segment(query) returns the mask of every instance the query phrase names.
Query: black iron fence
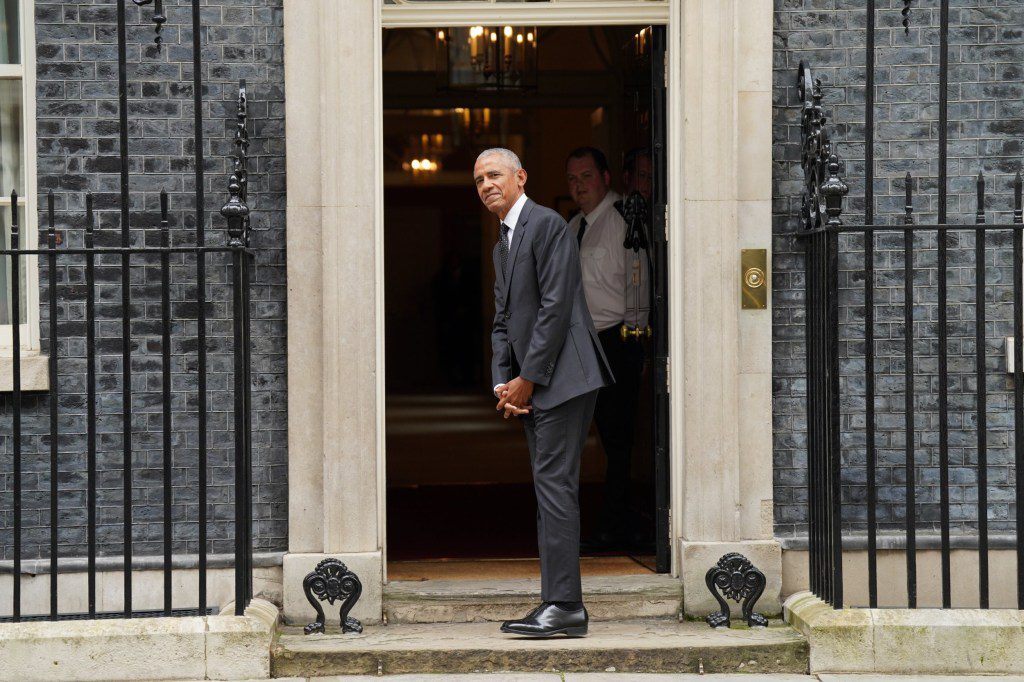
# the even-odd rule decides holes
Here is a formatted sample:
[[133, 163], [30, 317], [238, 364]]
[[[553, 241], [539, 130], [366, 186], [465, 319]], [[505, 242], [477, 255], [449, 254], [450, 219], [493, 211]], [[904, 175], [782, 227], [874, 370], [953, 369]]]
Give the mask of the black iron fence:
[[[195, 228], [188, 243], [171, 244], [168, 193], [160, 192], [159, 244], [132, 246], [129, 217], [151, 225], [154, 221], [130, 214], [125, 0], [116, 0], [118, 25], [120, 150], [120, 233], [96, 225], [93, 194], [84, 195], [84, 213], [73, 219], [66, 210], [62, 216], [68, 225], [85, 231], [82, 247], [59, 243], [52, 192], [48, 197], [45, 234], [33, 245], [34, 235], [23, 233], [17, 193], [11, 193], [11, 248], [0, 248], [0, 257], [10, 262], [11, 382], [10, 462], [12, 562], [11, 615], [0, 620], [51, 619], [112, 616], [181, 615], [208, 612], [209, 527], [225, 520], [209, 518], [212, 503], [233, 502], [233, 550], [235, 613], [241, 614], [252, 598], [250, 278], [253, 256], [247, 200], [248, 174], [247, 92], [243, 80], [238, 91], [234, 170], [229, 182], [229, 200], [220, 211], [226, 220], [227, 240], [216, 246], [207, 244], [205, 228], [200, 1], [191, 0], [194, 107]], [[78, 463], [64, 448], [81, 435], [85, 441], [85, 510], [87, 611], [62, 614], [58, 608], [59, 574], [70, 558], [62, 531], [81, 522], [66, 517], [75, 510], [61, 509], [62, 476]], [[28, 474], [49, 480], [49, 517], [31, 529], [48, 526], [49, 613], [23, 613], [23, 537], [26, 532], [23, 481]], [[216, 326], [218, 362], [225, 351], [230, 355], [231, 386], [218, 386], [219, 395], [230, 394], [233, 500], [211, 499], [208, 493], [210, 428], [208, 331]], [[45, 266], [46, 313], [40, 323], [48, 338], [48, 390], [43, 402], [23, 391], [21, 329], [23, 273], [37, 261]], [[135, 409], [133, 329], [140, 327], [138, 308], [148, 306], [148, 294], [133, 305], [133, 292], [155, 285], [160, 293], [158, 324], [144, 323], [146, 370], [159, 356], [159, 418], [150, 410], [140, 415]], [[196, 525], [198, 582], [195, 597], [174, 604], [175, 525], [185, 521]], [[64, 328], [84, 330], [84, 375], [74, 379], [84, 390], [85, 423], [70, 424], [63, 410], [62, 379], [82, 371], [80, 364], [58, 351]], [[49, 461], [44, 471], [33, 457], [33, 471], [25, 471], [23, 420], [25, 401], [48, 410], [48, 432], [33, 431], [34, 443], [48, 443]], [[98, 493], [119, 475], [121, 488], [120, 535], [121, 556], [98, 555], [98, 532], [106, 532], [105, 544], [112, 544], [109, 500], [98, 519]], [[114, 614], [98, 607], [98, 563], [113, 560], [123, 572], [123, 607]], [[196, 497], [187, 503], [173, 494], [177, 452], [186, 442], [197, 451]], [[137, 572], [156, 563], [163, 572], [163, 608], [139, 608], [133, 589]], [[154, 432], [159, 432], [159, 475], [141, 494], [133, 475], [139, 442], [148, 450]], [[120, 433], [103, 428], [112, 410], [98, 416], [97, 386], [102, 379], [106, 395], [120, 373]], [[133, 531], [139, 523], [162, 525], [161, 557], [135, 555]], [[182, 386], [171, 389], [186, 355], [190, 373], [195, 375], [194, 401], [186, 401], [197, 419], [182, 426]], [[118, 327], [120, 363], [97, 369], [98, 343]], [[152, 6], [158, 49], [165, 21], [161, 1]], [[160, 489], [158, 520], [145, 496]], [[227, 314], [208, 321], [207, 310], [220, 303]], [[225, 272], [225, 281], [208, 281], [208, 272]], [[102, 468], [99, 456], [117, 466]], [[145, 508], [145, 519], [134, 518], [139, 508]], [[137, 6], [149, 5], [151, 0], [133, 0]], [[145, 429], [135, 422], [145, 418]]]
[[[919, 605], [918, 532], [922, 525], [938, 525], [942, 607], [952, 606], [951, 510], [975, 505], [978, 573], [978, 604], [989, 607], [990, 504], [988, 475], [990, 453], [997, 452], [1012, 465], [1015, 496], [1006, 507], [1015, 509], [1015, 519], [1000, 519], [1015, 531], [1017, 606], [1024, 610], [1024, 544], [1018, 530], [1024, 527], [1024, 336], [1022, 320], [1024, 211], [1021, 172], [1011, 180], [1014, 198], [1010, 223], [986, 223], [984, 175], [977, 176], [977, 200], [974, 224], [948, 224], [941, 202], [938, 222], [915, 225], [913, 177], [905, 175], [905, 213], [897, 225], [873, 225], [869, 191], [865, 224], [843, 224], [843, 200], [849, 189], [840, 177], [840, 159], [827, 131], [820, 82], [814, 81], [808, 66], [801, 63], [797, 86], [803, 103], [803, 164], [805, 183], [801, 238], [805, 244], [810, 588], [838, 609], [843, 606], [844, 485], [853, 481], [862, 484], [863, 498], [856, 502], [866, 510], [868, 604], [878, 606], [879, 491], [886, 491], [885, 503], [902, 506], [907, 606]], [[1012, 340], [1010, 404], [1002, 406], [1012, 414], [1012, 437], [991, 445], [989, 394], [1000, 362], [991, 352], [1003, 335]], [[883, 394], [890, 400], [902, 392], [902, 411], [890, 404], [884, 438], [875, 407], [883, 392], [876, 382], [881, 355], [903, 366], [902, 386], [887, 386]], [[937, 454], [936, 500], [925, 500], [939, 509], [937, 520], [921, 515], [922, 471], [932, 450]], [[951, 500], [951, 467], [976, 471], [976, 499]], [[898, 447], [903, 451], [901, 479], [877, 480], [881, 453], [892, 465]], [[840, 320], [841, 306], [863, 308], [863, 321]], [[844, 379], [861, 372], [864, 390], [842, 391]], [[951, 466], [951, 439], [961, 456], [969, 444], [977, 460], [963, 459]], [[1012, 319], [1012, 329], [1004, 330], [986, 315], [998, 307], [1000, 320]], [[920, 305], [927, 296], [934, 296], [936, 320]], [[1012, 282], [988, 277], [988, 271], [1012, 271]], [[934, 361], [935, 380], [922, 376], [925, 361]], [[854, 430], [844, 416], [853, 410], [862, 418]], [[924, 407], [937, 418], [924, 424], [917, 413]], [[896, 418], [903, 420], [902, 434], [893, 437]], [[876, 284], [885, 283], [886, 297], [879, 297]], [[944, 195], [944, 173], [940, 173], [939, 193]], [[955, 388], [956, 405], [951, 405], [951, 387]], [[937, 437], [933, 444], [926, 441], [933, 431]], [[973, 281], [962, 280], [972, 270]]]

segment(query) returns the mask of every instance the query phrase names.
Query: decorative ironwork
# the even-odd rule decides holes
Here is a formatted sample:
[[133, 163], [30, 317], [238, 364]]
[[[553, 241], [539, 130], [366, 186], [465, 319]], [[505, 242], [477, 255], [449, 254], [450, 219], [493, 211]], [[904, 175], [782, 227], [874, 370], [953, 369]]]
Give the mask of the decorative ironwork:
[[705, 620], [713, 628], [731, 626], [730, 609], [725, 598], [741, 603], [743, 617], [749, 626], [767, 626], [768, 620], [763, 615], [753, 612], [754, 605], [763, 593], [766, 585], [766, 579], [763, 573], [758, 569], [744, 556], [738, 553], [728, 553], [721, 557], [715, 566], [709, 569], [706, 575], [706, 584], [720, 606], [720, 610], [707, 616]]
[[231, 247], [249, 247], [249, 216], [250, 210], [247, 204], [248, 155], [249, 139], [246, 125], [247, 119], [247, 101], [246, 84], [243, 79], [240, 83], [237, 106], [237, 123], [234, 143], [237, 149], [234, 161], [234, 169], [229, 181], [229, 201], [221, 208], [221, 213], [227, 220]]
[[799, 67], [797, 86], [803, 105], [802, 122], [803, 134], [802, 165], [804, 173], [804, 199], [801, 215], [805, 230], [812, 230], [824, 227], [841, 225], [842, 200], [849, 190], [848, 185], [839, 177], [840, 161], [831, 141], [825, 125], [827, 121], [821, 102], [823, 96], [820, 79], [812, 79], [810, 68], [802, 61]]
[[316, 611], [317, 619], [304, 627], [304, 634], [325, 633], [325, 613], [319, 601], [327, 600], [332, 606], [336, 600], [342, 600], [340, 611], [340, 623], [342, 633], [361, 633], [363, 628], [360, 621], [347, 615], [361, 596], [362, 588], [361, 581], [343, 562], [334, 558], [323, 559], [303, 580], [303, 587], [306, 598]]
[[640, 192], [634, 191], [623, 199], [614, 203], [625, 221], [627, 226], [626, 234], [623, 244], [623, 248], [637, 252], [641, 249], [647, 250], [649, 246], [646, 230], [646, 226], [650, 220], [648, 202]]
[[902, 17], [903, 15], [902, 24], [904, 27], [906, 35], [909, 35], [910, 18], [909, 18], [912, 0], [903, 0], [903, 4], [904, 6], [901, 11]]
[[[230, 319], [235, 340], [229, 352], [234, 364], [234, 390], [218, 393], [218, 400], [234, 398], [232, 425], [234, 450], [234, 559], [235, 615], [242, 615], [252, 598], [252, 471], [250, 274], [255, 255], [248, 246], [246, 99], [243, 86], [239, 104], [238, 154], [227, 213], [231, 244], [207, 245], [204, 235], [202, 27], [201, 0], [190, 1], [193, 21], [192, 61], [194, 94], [195, 241], [170, 244], [168, 195], [160, 192], [160, 244], [132, 245], [133, 220], [149, 226], [157, 221], [150, 211], [135, 217], [130, 189], [128, 46], [128, 0], [116, 0], [117, 89], [120, 169], [119, 235], [99, 225], [91, 194], [66, 196], [64, 224], [75, 225], [81, 221], [67, 206], [85, 206], [84, 248], [57, 242], [62, 233], [55, 226], [53, 192], [47, 196], [47, 230], [27, 243], [19, 223], [18, 194], [11, 192], [11, 248], [0, 242], [0, 262], [11, 261], [11, 382], [10, 427], [0, 428], [12, 434], [12, 564], [11, 616], [0, 616], [0, 621], [77, 619], [87, 617], [207, 614], [208, 507], [206, 444], [212, 440], [207, 424], [207, 354], [214, 351], [206, 341], [207, 293], [217, 305], [230, 293]], [[68, 301], [83, 302], [84, 319], [75, 318], [85, 338], [84, 394], [85, 485], [86, 595], [87, 613], [60, 613], [57, 564], [65, 509], [58, 446], [66, 438], [64, 422], [55, 409], [66, 401], [63, 376], [74, 371], [57, 352], [50, 353], [47, 401], [50, 406], [49, 467], [50, 610], [47, 614], [22, 615], [23, 507], [25, 494], [20, 474], [24, 466], [21, 439], [23, 420], [44, 416], [24, 404], [21, 367], [20, 278], [26, 267], [36, 267], [36, 260], [49, 265], [39, 276], [47, 279], [50, 348], [60, 337]], [[132, 296], [137, 287], [131, 267], [158, 260], [161, 297], [153, 334], [161, 334], [160, 351], [152, 355], [161, 372], [162, 474], [154, 483], [162, 485], [163, 609], [139, 609], [133, 598], [138, 568], [134, 569], [133, 518], [141, 502], [133, 490], [133, 438], [138, 415], [133, 412], [133, 389], [139, 382], [131, 335], [137, 321]], [[198, 542], [197, 608], [177, 608], [172, 578], [173, 524], [182, 518], [173, 504], [173, 438], [176, 434], [198, 443], [198, 487], [196, 499]], [[96, 330], [111, 323], [121, 327], [121, 439], [114, 445], [97, 432], [96, 408], [107, 398], [98, 391], [113, 393], [99, 375]], [[185, 397], [171, 391], [173, 348], [194, 342], [198, 374], [195, 395], [199, 416], [194, 432], [172, 421], [174, 398]], [[122, 556], [100, 557], [100, 538], [117, 528], [97, 516], [97, 481], [120, 478]], [[99, 611], [97, 572], [101, 561], [122, 565], [123, 598], [116, 613]], [[180, 288], [193, 262], [197, 278], [186, 282], [180, 303], [198, 311], [191, 332], [172, 324], [170, 293]], [[207, 262], [219, 272], [230, 262], [233, 278], [229, 286], [208, 287], [204, 274]], [[97, 283], [119, 285], [121, 306], [98, 306]], [[161, 0], [131, 0], [134, 7], [152, 5], [159, 49], [162, 25], [167, 21]], [[58, 276], [63, 267], [85, 272], [82, 280], [62, 281]], [[99, 272], [98, 264], [115, 265], [120, 261], [120, 280]], [[103, 468], [101, 462], [113, 462], [116, 468]], [[217, 317], [217, 329], [228, 320]]]
[[[1011, 222], [986, 222], [986, 177], [979, 171], [976, 181], [976, 208], [973, 224], [947, 220], [947, 109], [949, 2], [941, 0], [940, 19], [938, 220], [924, 223], [914, 215], [914, 176], [905, 173], [903, 210], [884, 225], [874, 220], [873, 117], [873, 2], [869, 2], [864, 172], [865, 216], [862, 224], [843, 225], [840, 218], [847, 187], [839, 176], [840, 161], [824, 130], [820, 84], [812, 79], [806, 64], [801, 63], [797, 82], [803, 101], [803, 162], [805, 182], [802, 229], [795, 233], [807, 247], [803, 277], [805, 292], [809, 586], [813, 593], [837, 609], [844, 607], [842, 489], [848, 470], [859, 465], [843, 461], [842, 444], [851, 433], [842, 416], [841, 345], [849, 341], [840, 334], [840, 232], [854, 238], [844, 244], [844, 254], [862, 250], [863, 293], [852, 294], [863, 303], [863, 432], [857, 436], [866, 446], [864, 455], [867, 540], [867, 607], [878, 607], [878, 502], [875, 344], [879, 341], [874, 317], [876, 268], [883, 270], [885, 283], [902, 281], [904, 406], [902, 410], [904, 462], [899, 476], [903, 482], [907, 607], [918, 608], [919, 583], [917, 530], [921, 504], [916, 496], [919, 463], [915, 437], [921, 436], [914, 406], [937, 398], [941, 594], [943, 608], [952, 608], [951, 515], [948, 348], [951, 337], [966, 343], [967, 331], [952, 331], [946, 318], [950, 260], [974, 263], [974, 388], [977, 485], [978, 601], [981, 608], [989, 608], [990, 588], [988, 518], [991, 510], [986, 479], [990, 454], [988, 393], [990, 305], [1004, 302], [1003, 292], [993, 298], [985, 264], [991, 262], [993, 250], [1013, 268], [1012, 282], [1001, 277], [995, 285], [1011, 287], [1013, 341], [1005, 372], [1012, 374], [1016, 520], [1024, 528], [1024, 180], [1018, 170], [1013, 179], [1013, 211]], [[917, 279], [921, 266], [933, 270], [930, 281], [937, 281], [937, 324], [922, 326], [914, 305], [920, 300]], [[937, 383], [915, 386], [915, 348], [937, 344]], [[1024, 610], [1024, 541], [1017, 540], [1017, 607]], [[938, 246], [931, 265], [922, 264], [919, 233]], [[878, 246], [891, 251], [902, 235], [902, 259], [879, 259]], [[1006, 241], [1012, 236], [1012, 254], [1006, 253]], [[927, 336], [915, 339], [916, 328]], [[887, 344], [896, 341], [882, 332]], [[886, 416], [898, 416], [891, 407]]]
[[[155, 0], [154, 11], [152, 20], [155, 24], [155, 43], [158, 51], [161, 51], [162, 39], [161, 33], [163, 24], [168, 20], [163, 10], [163, 0]], [[133, 0], [134, 4], [141, 7], [154, 3], [154, 0]]]

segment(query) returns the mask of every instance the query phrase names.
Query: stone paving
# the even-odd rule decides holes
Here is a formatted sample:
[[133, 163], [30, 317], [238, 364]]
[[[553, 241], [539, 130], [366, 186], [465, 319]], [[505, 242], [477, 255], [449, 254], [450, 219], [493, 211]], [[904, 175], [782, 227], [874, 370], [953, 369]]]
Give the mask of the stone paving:
[[705, 675], [662, 673], [481, 673], [465, 675], [344, 675], [328, 677], [298, 677], [278, 678], [279, 682], [372, 682], [378, 680], [388, 680], [392, 682], [504, 682], [629, 682], [636, 680], [643, 682], [762, 682], [871, 682], [878, 680], [888, 682], [993, 682], [1024, 682], [1024, 677], [1016, 676], [967, 675], [961, 676], [919, 675], [753, 675], [746, 673], [731, 675]]

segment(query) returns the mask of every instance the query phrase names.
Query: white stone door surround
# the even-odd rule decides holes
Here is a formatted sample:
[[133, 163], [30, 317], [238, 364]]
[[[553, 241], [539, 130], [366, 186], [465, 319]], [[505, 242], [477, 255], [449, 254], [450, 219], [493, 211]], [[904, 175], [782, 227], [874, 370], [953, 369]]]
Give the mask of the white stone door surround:
[[311, 614], [301, 589], [302, 578], [322, 557], [339, 557], [362, 578], [363, 596], [352, 615], [372, 624], [381, 618], [385, 541], [382, 115], [380, 47], [382, 26], [494, 23], [664, 23], [668, 25], [670, 356], [673, 574], [683, 577], [686, 611], [705, 614], [712, 605], [702, 574], [726, 551], [744, 551], [770, 578], [762, 609], [777, 612], [782, 555], [772, 533], [771, 350], [770, 311], [740, 311], [740, 248], [771, 248], [772, 0], [561, 0], [553, 5], [440, 3], [382, 10], [377, 0], [284, 0], [287, 178], [289, 549], [284, 566], [285, 616], [300, 623]]

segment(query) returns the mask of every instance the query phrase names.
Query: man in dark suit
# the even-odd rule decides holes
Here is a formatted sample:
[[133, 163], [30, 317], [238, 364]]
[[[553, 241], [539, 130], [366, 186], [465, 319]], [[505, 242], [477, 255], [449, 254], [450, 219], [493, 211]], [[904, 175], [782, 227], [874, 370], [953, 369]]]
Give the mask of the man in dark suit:
[[474, 167], [474, 179], [481, 201], [500, 219], [499, 238], [494, 250], [496, 311], [492, 332], [492, 371], [498, 411], [522, 417], [529, 447], [538, 509], [538, 542], [542, 574], [541, 604], [522, 619], [504, 622], [501, 629], [505, 633], [544, 637], [556, 634], [579, 636], [587, 633], [588, 615], [583, 605], [579, 561], [580, 526], [578, 497], [580, 457], [592, 418], [598, 390], [614, 381], [584, 299], [577, 242], [560, 215], [527, 199], [524, 191], [527, 175], [515, 153], [501, 148], [481, 152]]

